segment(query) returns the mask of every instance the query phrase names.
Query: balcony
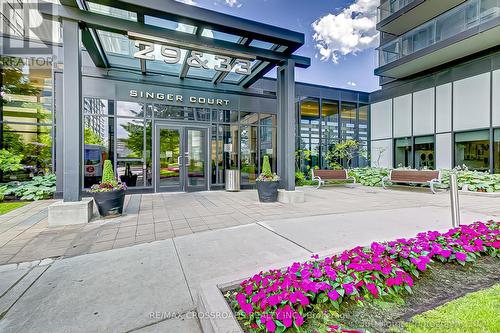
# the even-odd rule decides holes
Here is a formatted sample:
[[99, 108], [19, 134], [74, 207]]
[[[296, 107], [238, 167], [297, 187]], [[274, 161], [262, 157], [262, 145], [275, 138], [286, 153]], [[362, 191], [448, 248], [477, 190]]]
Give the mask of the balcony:
[[486, 49], [496, 46], [500, 44], [500, 0], [468, 0], [461, 5], [410, 31], [378, 48], [378, 55], [379, 67], [375, 71], [376, 75], [396, 78], [400, 78], [423, 71]]
[[465, 1], [466, 0], [390, 0], [383, 1], [378, 8], [378, 19], [377, 30], [395, 35], [400, 35], [440, 15]]

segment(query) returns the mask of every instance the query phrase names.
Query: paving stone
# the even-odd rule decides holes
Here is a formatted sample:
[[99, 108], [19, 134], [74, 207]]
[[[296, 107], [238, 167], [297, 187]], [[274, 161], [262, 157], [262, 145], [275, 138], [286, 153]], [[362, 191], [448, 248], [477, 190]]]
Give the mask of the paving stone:
[[189, 228], [182, 228], [180, 229], [174, 229], [174, 235], [177, 237], [186, 235], [191, 234], [194, 232]]

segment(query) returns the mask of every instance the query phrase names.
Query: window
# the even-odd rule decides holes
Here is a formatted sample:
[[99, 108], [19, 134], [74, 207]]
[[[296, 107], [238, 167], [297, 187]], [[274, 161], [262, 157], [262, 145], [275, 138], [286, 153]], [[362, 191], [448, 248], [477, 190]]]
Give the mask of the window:
[[358, 126], [357, 130], [358, 132], [357, 137], [359, 145], [358, 167], [365, 167], [369, 166], [368, 159], [368, 121], [369, 105], [360, 105], [358, 112]]
[[[114, 146], [113, 142], [114, 138], [114, 119], [106, 116], [94, 115], [84, 115], [84, 152], [83, 156], [84, 170], [84, 187], [88, 188], [94, 184], [99, 183], [102, 177], [104, 160], [110, 159], [109, 160], [114, 161]], [[108, 105], [108, 100], [92, 99], [93, 101], [86, 100], [86, 102], [93, 103], [97, 105]]]
[[257, 175], [258, 169], [258, 164], [257, 131], [257, 126], [241, 126], [240, 132], [241, 156], [241, 183], [246, 184], [251, 184], [255, 183]]
[[500, 128], [494, 130], [494, 146], [493, 150], [494, 158], [494, 173], [500, 173]]
[[302, 171], [307, 174], [311, 168], [319, 167], [320, 165], [319, 161], [320, 145], [320, 122], [319, 101], [315, 99], [305, 99], [301, 102], [300, 117], [300, 146], [299, 146], [303, 156], [301, 166]]
[[14, 180], [22, 181], [28, 180], [34, 176], [47, 174], [53, 171], [53, 139], [52, 88], [52, 66], [48, 63], [38, 63], [34, 66], [24, 62], [21, 58], [11, 57], [2, 57], [2, 78], [1, 82], [2, 97], [0, 103], [2, 103], [0, 115], [0, 149], [5, 149], [14, 154], [22, 157], [21, 162], [23, 169], [14, 172], [2, 173], [1, 182], [8, 182]]
[[425, 136], [423, 137], [415, 137], [415, 145], [414, 147], [415, 151], [415, 169], [435, 169], [435, 149], [434, 136]]
[[356, 139], [355, 129], [356, 125], [356, 113], [357, 107], [355, 103], [347, 103], [343, 102], [341, 110], [341, 140], [347, 140]]
[[405, 167], [413, 167], [412, 155], [413, 157], [412, 150], [412, 142], [411, 138], [401, 138], [395, 140], [395, 147], [394, 151], [395, 155], [394, 162], [394, 167], [398, 168]]
[[455, 165], [460, 166], [465, 165], [471, 170], [483, 171], [490, 172], [490, 151], [489, 130], [482, 130], [484, 131], [479, 131], [459, 133], [455, 134]]
[[219, 150], [218, 167], [219, 176], [219, 180], [221, 183], [225, 183], [225, 170], [234, 169], [238, 169], [239, 161], [238, 163], [239, 155], [239, 130], [238, 125], [218, 125], [219, 136], [219, 140], [221, 140], [221, 145], [222, 150]]
[[262, 166], [264, 156], [267, 155], [269, 158], [270, 163], [272, 172], [278, 173], [277, 168], [277, 162], [276, 143], [277, 139], [276, 134], [276, 127], [262, 126], [260, 128], [260, 165]]

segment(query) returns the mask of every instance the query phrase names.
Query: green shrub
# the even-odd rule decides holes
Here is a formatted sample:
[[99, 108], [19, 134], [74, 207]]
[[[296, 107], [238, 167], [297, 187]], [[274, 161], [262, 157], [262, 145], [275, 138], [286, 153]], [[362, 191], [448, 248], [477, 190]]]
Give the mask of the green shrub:
[[372, 168], [366, 167], [368, 168], [357, 168], [349, 170], [349, 175], [355, 178], [357, 183], [361, 184], [365, 186], [382, 186], [381, 181], [383, 177], [388, 176], [390, 170], [381, 168]]
[[113, 184], [117, 182], [116, 179], [113, 168], [112, 162], [109, 160], [105, 160], [104, 162], [103, 175], [101, 181], [101, 183], [111, 183]]
[[21, 161], [23, 157], [22, 155], [15, 154], [8, 151], [4, 149], [0, 149], [0, 170], [3, 172], [12, 172], [20, 170], [23, 168]]
[[262, 174], [267, 178], [269, 178], [273, 176], [273, 175], [270, 164], [269, 158], [270, 157], [266, 155], [263, 157]]
[[56, 190], [56, 174], [49, 174], [44, 176], [35, 176], [32, 180], [24, 182], [18, 183], [14, 185], [10, 183], [6, 186], [11, 186], [6, 190], [5, 195], [10, 194], [14, 194], [18, 198], [22, 200], [41, 200], [45, 199], [52, 198]]
[[305, 177], [304, 173], [300, 171], [296, 171], [295, 176], [295, 182], [296, 186], [304, 186], [305, 184]]
[[[477, 192], [500, 192], [500, 174], [492, 174], [475, 171], [464, 170], [460, 169], [456, 169], [457, 177], [457, 184], [460, 189], [465, 188], [470, 191]], [[442, 170], [442, 180], [443, 186], [441, 187], [448, 188], [449, 186], [449, 178], [450, 170]]]

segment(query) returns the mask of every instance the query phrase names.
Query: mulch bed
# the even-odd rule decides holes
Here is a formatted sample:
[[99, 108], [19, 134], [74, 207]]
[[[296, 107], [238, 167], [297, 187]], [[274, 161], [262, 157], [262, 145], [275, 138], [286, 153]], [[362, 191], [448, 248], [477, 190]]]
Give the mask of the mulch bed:
[[432, 309], [472, 292], [488, 288], [500, 282], [500, 258], [482, 257], [474, 264], [464, 265], [435, 263], [416, 281], [411, 295], [405, 295], [402, 299], [393, 301], [382, 301], [366, 302], [363, 306], [359, 306], [353, 302], [347, 302], [341, 305], [339, 316], [336, 321], [344, 327], [368, 330], [372, 333], [377, 332], [399, 332], [410, 319], [414, 316]]

